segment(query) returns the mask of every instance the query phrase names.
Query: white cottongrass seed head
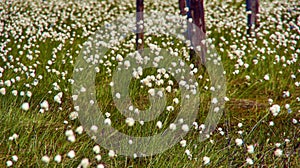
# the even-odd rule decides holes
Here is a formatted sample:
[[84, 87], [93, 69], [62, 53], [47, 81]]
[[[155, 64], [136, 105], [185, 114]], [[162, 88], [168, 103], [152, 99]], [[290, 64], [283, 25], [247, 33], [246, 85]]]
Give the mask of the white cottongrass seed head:
[[243, 144], [243, 140], [239, 138], [238, 137], [235, 141], [235, 142], [237, 146], [242, 146]]
[[206, 165], [210, 163], [210, 158], [206, 156], [204, 156], [203, 159], [204, 165]]

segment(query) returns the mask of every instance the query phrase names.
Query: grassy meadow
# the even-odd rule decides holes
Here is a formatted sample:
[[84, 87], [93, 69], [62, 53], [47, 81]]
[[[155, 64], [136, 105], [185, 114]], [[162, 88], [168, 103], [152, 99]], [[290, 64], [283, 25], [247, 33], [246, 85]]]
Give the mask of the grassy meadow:
[[[298, 167], [300, 163], [300, 36], [300, 5], [298, 0], [268, 0], [260, 2], [260, 25], [254, 37], [246, 36], [246, 19], [245, 2], [241, 0], [231, 0], [221, 1], [217, 0], [205, 1], [206, 37], [214, 47], [218, 54], [218, 59], [222, 62], [226, 79], [226, 104], [221, 118], [216, 128], [205, 141], [199, 143], [198, 139], [212, 100], [210, 77], [203, 65], [197, 68], [189, 58], [188, 53], [189, 49], [185, 43], [169, 35], [154, 34], [145, 34], [145, 48], [162, 48], [179, 57], [190, 67], [197, 82], [201, 101], [196, 121], [190, 126], [189, 131], [178, 143], [164, 152], [156, 155], [144, 157], [130, 157], [119, 155], [117, 151], [105, 149], [99, 145], [89, 136], [79, 120], [80, 116], [73, 102], [74, 97], [72, 89], [74, 82], [73, 75], [77, 57], [81, 54], [85, 41], [98, 30], [117, 19], [135, 11], [135, 1], [128, 0], [118, 1], [91, 0], [87, 1], [65, 0], [44, 1], [40, 0], [25, 1], [21, 0], [12, 1], [2, 0], [0, 4], [0, 167], [171, 167]], [[112, 75], [118, 65], [135, 47], [135, 37], [132, 33], [120, 45], [110, 48], [100, 62], [96, 72], [95, 85], [97, 104], [111, 126], [123, 133], [133, 136], [146, 136], [158, 134], [169, 127], [176, 117], [181, 106], [179, 83], [170, 74], [161, 72], [154, 68], [144, 69], [139, 77], [130, 81], [130, 96], [134, 106], [140, 109], [150, 108], [149, 93], [151, 88], [160, 87], [167, 91], [167, 107], [159, 117], [152, 121], [142, 123], [137, 121], [131, 126], [132, 121], [122, 115], [115, 106], [111, 86]], [[162, 1], [150, 0], [145, 2], [145, 11], [155, 10], [168, 13], [182, 19], [179, 15], [178, 2], [174, 0]], [[146, 79], [150, 84], [141, 80]]]

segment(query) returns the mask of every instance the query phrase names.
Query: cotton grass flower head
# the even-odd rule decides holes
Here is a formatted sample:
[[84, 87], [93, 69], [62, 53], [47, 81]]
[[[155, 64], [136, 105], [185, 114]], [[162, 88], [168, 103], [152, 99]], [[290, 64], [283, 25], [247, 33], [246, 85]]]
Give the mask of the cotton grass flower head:
[[98, 164], [97, 167], [98, 168], [104, 168], [106, 167], [102, 164]]
[[67, 155], [70, 159], [71, 157], [71, 159], [75, 157], [75, 152], [76, 151], [72, 150], [68, 152]]
[[270, 110], [273, 115], [273, 116], [277, 116], [279, 114], [280, 110], [280, 106], [278, 104], [274, 104], [274, 106], [273, 104], [271, 108], [270, 106]]
[[184, 147], [185, 147], [187, 142], [185, 141], [187, 140], [181, 140], [180, 143], [181, 146]]
[[86, 168], [89, 167], [90, 163], [89, 164], [89, 159], [87, 158], [83, 158], [85, 159], [82, 159], [78, 167]]
[[99, 145], [95, 145], [93, 148], [93, 150], [95, 154], [99, 154], [100, 152], [100, 146]]
[[238, 123], [238, 127], [240, 128], [244, 125], [242, 123]]
[[208, 165], [210, 162], [210, 158], [206, 156], [204, 156], [203, 159], [204, 165]]
[[22, 104], [21, 109], [25, 111], [28, 111], [29, 109], [29, 104], [30, 103], [26, 102]]
[[75, 143], [76, 139], [75, 135], [71, 135], [67, 137], [67, 140], [73, 143], [74, 141]]
[[127, 125], [131, 127], [132, 126], [134, 125], [135, 121], [133, 118], [129, 117], [128, 119], [127, 117], [125, 121]]
[[109, 150], [108, 156], [111, 157], [115, 157], [116, 155], [114, 151], [113, 150]]
[[293, 124], [297, 124], [298, 123], [297, 119], [293, 118], [292, 121]]
[[16, 96], [18, 95], [18, 91], [17, 90], [13, 90], [12, 93], [15, 97]]
[[70, 120], [74, 120], [78, 118], [79, 115], [77, 111], [74, 111], [69, 114], [69, 118]]
[[189, 126], [187, 124], [183, 124], [181, 128], [184, 132], [188, 132], [189, 130]]
[[186, 149], [185, 152], [185, 153], [191, 161], [192, 158], [192, 155], [190, 151], [191, 150]]
[[1, 88], [0, 91], [1, 94], [4, 95], [6, 94], [6, 89], [5, 88]]
[[172, 131], [176, 130], [176, 124], [172, 123], [171, 123], [169, 127]]
[[8, 167], [11, 167], [13, 164], [14, 163], [10, 160], [9, 159], [6, 163], [7, 168]]
[[54, 96], [54, 101], [60, 104], [62, 103], [61, 98], [62, 100], [63, 92], [59, 92], [58, 94]]
[[76, 128], [75, 132], [80, 135], [81, 134], [83, 133], [83, 126], [80, 126]]
[[270, 79], [269, 74], [267, 74], [264, 76], [264, 80], [269, 81]]
[[274, 100], [269, 98], [268, 101], [271, 106], [273, 102], [273, 101]]
[[281, 145], [281, 143], [275, 143], [275, 145], [278, 149]]
[[41, 109], [45, 110], [46, 111], [50, 110], [49, 109], [49, 104], [47, 100], [44, 100], [40, 105]]
[[121, 94], [120, 93], [116, 93], [116, 98], [119, 99], [121, 98]]
[[242, 146], [243, 144], [243, 140], [239, 138], [238, 137], [235, 141], [235, 142], [237, 146]]
[[286, 98], [290, 97], [290, 92], [288, 91], [283, 91], [283, 97]]
[[247, 164], [252, 165], [254, 164], [253, 160], [251, 158], [247, 157], [246, 162]]
[[62, 159], [62, 156], [58, 154], [58, 155], [55, 156], [54, 159], [55, 162], [60, 163]]
[[158, 121], [156, 125], [158, 128], [159, 129], [163, 128], [162, 127], [162, 122], [160, 121]]
[[247, 151], [248, 153], [253, 154], [254, 152], [254, 146], [253, 145], [249, 145], [248, 147], [247, 145]]
[[90, 129], [92, 131], [95, 133], [98, 131], [98, 126], [94, 125], [92, 125]]
[[17, 155], [13, 155], [12, 158], [13, 161], [16, 162], [18, 161], [18, 156]]
[[110, 126], [111, 124], [111, 119], [110, 118], [106, 118], [104, 121], [104, 124]]
[[11, 141], [15, 140], [19, 138], [19, 135], [15, 133], [13, 135], [9, 137], [10, 142]]
[[50, 160], [49, 156], [45, 155], [46, 156], [43, 156], [41, 160], [45, 163], [47, 163], [47, 165], [50, 161]]
[[95, 158], [97, 161], [97, 162], [101, 161], [102, 157], [99, 153], [98, 155], [95, 156]]
[[65, 136], [69, 137], [70, 136], [74, 135], [74, 134], [73, 130], [66, 130], [65, 132]]
[[278, 148], [274, 151], [274, 155], [278, 157], [281, 157], [283, 153], [284, 152], [280, 149]]

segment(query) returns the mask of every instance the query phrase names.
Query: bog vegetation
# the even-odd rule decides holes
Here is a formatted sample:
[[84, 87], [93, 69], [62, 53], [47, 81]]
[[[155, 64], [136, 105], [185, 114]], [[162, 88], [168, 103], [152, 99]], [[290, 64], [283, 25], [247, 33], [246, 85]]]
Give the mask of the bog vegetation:
[[[210, 96], [213, 89], [210, 84], [210, 79], [204, 68], [196, 66], [189, 59], [189, 49], [185, 43], [166, 35], [144, 34], [144, 47], [165, 49], [175, 56], [181, 57], [190, 68], [199, 84], [201, 103], [198, 118], [189, 129], [189, 133], [177, 144], [163, 153], [147, 157], [123, 157], [115, 151], [102, 148], [88, 135], [78, 119], [78, 109], [74, 108], [72, 90], [74, 65], [85, 41], [99, 29], [119, 17], [135, 12], [135, 2], [130, 0], [114, 1], [69, 1], [65, 0], [43, 1], [39, 0], [27, 1], [15, 1], [1, 0], [0, 6], [0, 167], [89, 167], [231, 167], [297, 167], [300, 163], [300, 63], [299, 59], [300, 49], [300, 6], [298, 0], [269, 0], [260, 2], [259, 26], [255, 31], [256, 36], [247, 36], [247, 18], [245, 2], [241, 0], [231, 0], [221, 1], [217, 0], [205, 1], [206, 38], [214, 46], [223, 65], [227, 88], [225, 110], [216, 130], [212, 132], [207, 140], [201, 143], [197, 140], [205, 126], [203, 123], [210, 104], [214, 99]], [[165, 70], [147, 69], [134, 75], [140, 74], [139, 78], [131, 81], [131, 97], [135, 106], [146, 110], [149, 106], [148, 94], [153, 94], [153, 87], [162, 86], [168, 95], [168, 104], [163, 115], [153, 121], [145, 123], [122, 117], [114, 106], [110, 88], [111, 76], [118, 63], [122, 62], [128, 52], [135, 50], [135, 38], [133, 34], [122, 44], [110, 50], [99, 64], [96, 80], [97, 102], [107, 120], [106, 124], [113, 126], [124, 133], [136, 136], [147, 136], [161, 132], [167, 128], [174, 128], [172, 121], [179, 107], [178, 84]], [[175, 18], [182, 19], [177, 0], [161, 1], [147, 0], [143, 2], [145, 11], [155, 10], [173, 14]]]

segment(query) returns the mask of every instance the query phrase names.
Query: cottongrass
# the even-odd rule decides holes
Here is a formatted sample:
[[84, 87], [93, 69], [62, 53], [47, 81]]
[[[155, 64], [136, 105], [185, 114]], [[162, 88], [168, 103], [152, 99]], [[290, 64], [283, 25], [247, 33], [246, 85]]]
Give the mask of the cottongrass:
[[236, 145], [238, 146], [242, 146], [244, 142], [243, 141], [242, 139], [238, 138], [235, 140]]
[[206, 165], [210, 163], [210, 158], [206, 156], [204, 156], [203, 159], [204, 165]]
[[44, 163], [48, 164], [50, 161], [50, 157], [46, 155], [41, 158], [41, 159]]
[[6, 163], [6, 166], [9, 167], [13, 166], [13, 162], [10, 160], [9, 159]]
[[60, 163], [62, 160], [62, 156], [58, 154], [58, 155], [55, 156], [54, 159], [55, 162]]
[[[12, 98], [16, 106], [30, 115], [36, 115], [34, 110], [39, 110], [39, 115], [48, 115], [46, 111], [58, 116], [63, 113], [70, 113], [61, 121], [65, 132], [65, 140], [74, 143], [68, 143], [72, 147], [81, 142], [84, 135], [84, 128], [75, 124], [78, 120], [80, 107], [70, 108], [69, 99], [77, 100], [78, 96], [70, 94], [70, 88], [74, 83], [72, 76], [74, 64], [86, 38], [98, 31], [99, 26], [116, 18], [114, 14], [125, 15], [134, 7], [134, 3], [128, 0], [124, 0], [117, 5], [110, 2], [89, 1], [91, 2], [38, 1], [14, 3], [7, 1], [0, 5], [5, 5], [0, 16], [2, 20], [8, 21], [1, 25], [0, 82], [0, 95], [3, 100]], [[288, 3], [279, 1], [274, 1], [271, 8], [267, 2], [262, 2], [260, 16], [262, 25], [257, 32], [256, 38], [246, 37], [245, 30], [245, 13], [243, 4], [236, 10], [231, 1], [221, 2], [211, 1], [206, 3], [207, 35], [208, 41], [215, 43], [222, 57], [218, 58], [226, 63], [226, 70], [224, 74], [228, 75], [230, 86], [239, 91], [230, 90], [231, 95], [223, 99], [230, 104], [231, 99], [243, 97], [244, 95], [264, 98], [263, 102], [267, 102], [271, 116], [266, 117], [270, 120], [262, 120], [273, 130], [280, 126], [279, 117], [287, 117], [287, 121], [297, 127], [300, 121], [297, 106], [300, 99], [297, 95], [300, 84], [299, 77], [300, 69], [296, 67], [299, 63], [299, 28], [293, 8], [298, 1]], [[181, 102], [176, 85], [187, 87], [194, 87], [184, 80], [177, 82], [170, 78], [174, 76], [165, 69], [158, 69], [156, 74], [144, 74], [140, 67], [133, 71], [132, 75], [150, 95], [164, 97], [164, 91], [155, 92], [155, 87], [160, 86], [168, 93], [177, 95], [171, 98], [171, 102], [164, 111], [172, 115]], [[203, 74], [199, 74], [201, 68], [197, 69], [189, 60], [188, 47], [167, 35], [158, 41], [146, 33], [145, 44], [155, 53], [164, 48], [174, 57], [182, 56], [184, 62], [171, 63], [171, 67], [176, 69], [175, 74], [183, 70], [179, 67], [185, 62], [191, 69], [190, 73], [196, 76], [199, 81], [211, 81]], [[120, 45], [111, 48], [111, 52], [106, 54], [106, 57], [100, 60], [99, 55], [92, 58], [86, 58], [91, 63], [97, 62], [101, 65], [95, 68], [95, 73], [110, 77], [116, 65], [123, 64], [125, 69], [129, 69], [134, 65], [126, 59], [126, 53], [134, 48], [136, 39], [132, 38]], [[256, 165], [256, 158], [251, 156], [261, 153], [256, 147], [257, 141], [254, 137], [251, 143], [247, 138], [256, 129], [259, 122], [249, 131], [247, 122], [238, 123], [237, 136], [231, 134], [225, 126], [221, 125], [218, 134], [212, 133], [208, 137], [220, 136], [225, 139], [232, 138], [237, 148], [244, 149], [242, 144], [255, 144], [245, 146], [245, 153], [241, 152], [243, 162], [247, 156], [246, 163]], [[198, 133], [196, 137], [202, 134], [207, 126], [199, 122], [193, 123], [194, 129], [192, 129], [181, 120], [177, 123], [168, 123], [158, 119], [154, 124], [156, 129], [163, 129], [163, 123], [169, 125], [169, 129], [174, 131], [178, 128], [186, 132], [194, 130]], [[177, 9], [172, 1], [165, 1], [151, 4], [155, 9], [175, 14], [174, 20], [181, 18], [176, 13]], [[98, 162], [105, 156], [116, 157], [117, 151], [104, 152], [94, 145], [90, 149]], [[275, 156], [283, 157], [284, 143], [291, 143], [286, 140], [294, 141], [289, 135], [279, 134], [283, 142], [276, 145]], [[17, 143], [25, 137], [23, 133], [13, 129], [7, 136], [10, 144]], [[185, 137], [178, 143], [185, 150], [181, 151], [190, 157], [194, 150], [188, 149], [191, 140]], [[112, 119], [116, 115], [112, 109], [106, 116], [104, 123], [109, 126], [115, 124]], [[124, 123], [134, 129], [138, 126], [133, 118], [127, 118]], [[16, 155], [6, 161], [6, 166], [11, 166], [20, 159]], [[162, 32], [161, 28], [172, 29], [172, 25], [153, 26], [153, 31]], [[203, 88], [204, 94], [217, 91], [217, 87], [205, 86]], [[87, 156], [83, 156], [81, 167], [94, 161]], [[49, 163], [52, 157], [48, 155], [38, 157], [44, 162]], [[205, 156], [203, 160], [204, 164], [218, 162]], [[65, 154], [70, 158], [75, 158], [75, 151], [71, 150]], [[54, 162], [61, 163], [62, 155], [55, 155]], [[162, 58], [158, 55], [153, 61], [153, 65], [157, 65]], [[210, 103], [217, 104], [220, 100], [216, 98], [211, 98]], [[95, 132], [101, 129], [94, 125], [89, 130]], [[258, 144], [263, 145], [274, 144], [273, 140], [265, 140], [266, 144]], [[251, 86], [264, 89], [251, 92]], [[273, 132], [263, 133], [266, 139], [270, 137]], [[137, 61], [146, 61], [139, 55], [135, 56]], [[217, 138], [207, 141], [213, 144], [218, 143]], [[114, 97], [121, 99], [123, 93], [117, 93]], [[79, 90], [83, 94], [88, 88], [83, 87]], [[142, 125], [148, 125], [143, 121], [136, 121]], [[278, 79], [288, 80], [288, 85], [283, 82]], [[104, 164], [97, 163], [97, 167], [104, 167]], [[90, 105], [99, 103], [89, 100]], [[217, 112], [221, 109], [217, 107], [213, 110]], [[251, 108], [249, 114], [255, 113]], [[150, 8], [150, 2], [145, 2]], [[232, 79], [237, 79], [238, 87], [235, 81]], [[136, 108], [131, 106], [132, 112]], [[81, 140], [76, 142], [76, 137]], [[108, 83], [112, 87], [114, 83]], [[57, 132], [61, 129], [57, 128]]]

